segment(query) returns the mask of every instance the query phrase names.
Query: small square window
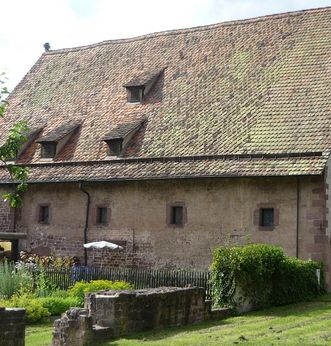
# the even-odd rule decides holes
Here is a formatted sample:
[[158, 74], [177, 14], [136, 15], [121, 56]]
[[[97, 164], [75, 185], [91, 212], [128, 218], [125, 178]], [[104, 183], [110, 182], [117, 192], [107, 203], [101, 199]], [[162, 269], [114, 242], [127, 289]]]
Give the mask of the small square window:
[[173, 206], [171, 207], [170, 224], [175, 225], [183, 225], [183, 206]]
[[127, 87], [128, 102], [131, 103], [138, 103], [142, 102], [144, 93], [144, 88], [139, 86], [135, 87]]
[[107, 224], [108, 222], [108, 212], [107, 207], [97, 207], [96, 214], [96, 223], [99, 224]]
[[274, 208], [261, 208], [260, 213], [260, 226], [265, 227], [274, 227]]
[[108, 147], [108, 155], [113, 156], [118, 156], [121, 154], [122, 150], [123, 139], [113, 139], [107, 141]]
[[56, 143], [54, 142], [44, 142], [42, 143], [41, 144], [41, 158], [54, 158], [56, 153]]
[[39, 223], [41, 223], [48, 224], [49, 222], [50, 217], [50, 213], [49, 206], [44, 205], [39, 207], [39, 220], [38, 218]]

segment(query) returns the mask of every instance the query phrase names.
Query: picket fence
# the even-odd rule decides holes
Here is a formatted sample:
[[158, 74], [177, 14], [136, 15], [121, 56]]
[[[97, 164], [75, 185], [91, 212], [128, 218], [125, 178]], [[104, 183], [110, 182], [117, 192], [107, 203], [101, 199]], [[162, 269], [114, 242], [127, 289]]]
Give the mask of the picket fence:
[[[134, 284], [136, 289], [164, 287], [179, 287], [196, 286], [205, 288], [206, 294], [206, 299], [211, 299], [211, 293], [210, 272], [206, 271], [171, 270], [159, 269], [120, 268], [104, 267], [85, 267], [80, 267], [72, 268], [44, 267], [43, 270], [48, 280], [62, 289], [66, 289], [71, 286], [77, 281], [106, 280], [122, 280]], [[39, 269], [34, 269], [35, 274], [40, 271], [40, 267]]]

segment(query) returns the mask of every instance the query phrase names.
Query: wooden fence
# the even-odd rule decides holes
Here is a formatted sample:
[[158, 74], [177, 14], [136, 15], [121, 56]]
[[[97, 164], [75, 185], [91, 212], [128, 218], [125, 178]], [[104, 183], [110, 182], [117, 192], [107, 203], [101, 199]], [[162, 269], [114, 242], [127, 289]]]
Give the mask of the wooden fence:
[[161, 287], [168, 286], [178, 287], [193, 286], [203, 287], [206, 291], [206, 299], [211, 299], [211, 292], [210, 273], [206, 271], [169, 270], [157, 269], [120, 268], [103, 267], [105, 268], [89, 267], [63, 268], [45, 267], [44, 272], [48, 280], [52, 282], [62, 289], [66, 289], [71, 286], [77, 281], [106, 280], [122, 280], [134, 284], [136, 289]]

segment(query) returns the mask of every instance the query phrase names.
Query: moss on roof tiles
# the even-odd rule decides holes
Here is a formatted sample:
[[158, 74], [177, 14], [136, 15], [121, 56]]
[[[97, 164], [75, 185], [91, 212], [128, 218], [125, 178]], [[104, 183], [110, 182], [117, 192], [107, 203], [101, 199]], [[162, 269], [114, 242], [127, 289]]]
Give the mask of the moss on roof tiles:
[[[84, 120], [74, 151], [60, 158], [65, 161], [104, 160], [104, 145], [99, 141], [112, 126], [117, 127], [125, 123], [132, 123], [147, 115], [148, 123], [137, 136], [125, 156], [132, 154], [141, 157], [203, 155], [242, 153], [276, 153], [300, 151], [328, 151], [331, 147], [330, 125], [331, 95], [330, 53], [331, 49], [331, 8], [324, 8], [231, 23], [158, 34], [129, 40], [111, 41], [81, 48], [56, 51], [43, 54], [36, 64], [10, 96], [6, 117], [0, 120], [3, 131], [0, 136], [5, 137], [12, 123], [20, 119], [27, 119], [30, 125], [46, 124], [45, 132], [51, 132], [69, 119], [73, 121]], [[163, 66], [168, 66], [141, 105], [127, 104], [124, 84], [137, 76], [143, 71], [152, 71]], [[40, 153], [36, 149], [30, 162], [38, 162]]]

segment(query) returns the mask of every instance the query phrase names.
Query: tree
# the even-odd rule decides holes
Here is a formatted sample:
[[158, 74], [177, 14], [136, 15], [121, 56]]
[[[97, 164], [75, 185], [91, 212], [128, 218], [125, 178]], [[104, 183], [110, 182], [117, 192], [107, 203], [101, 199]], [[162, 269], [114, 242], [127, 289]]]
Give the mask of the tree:
[[[22, 203], [22, 193], [27, 190], [28, 168], [7, 162], [15, 160], [18, 152], [21, 146], [27, 139], [26, 134], [28, 130], [27, 124], [25, 121], [21, 121], [13, 125], [9, 132], [8, 136], [3, 144], [0, 145], [0, 160], [7, 171], [11, 180], [13, 188], [13, 192], [8, 192], [2, 195], [5, 201], [8, 201], [11, 207], [20, 207]], [[5, 78], [4, 74], [0, 74], [0, 117], [4, 116], [5, 109], [8, 103], [6, 97], [9, 93], [7, 88], [5, 85]]]

